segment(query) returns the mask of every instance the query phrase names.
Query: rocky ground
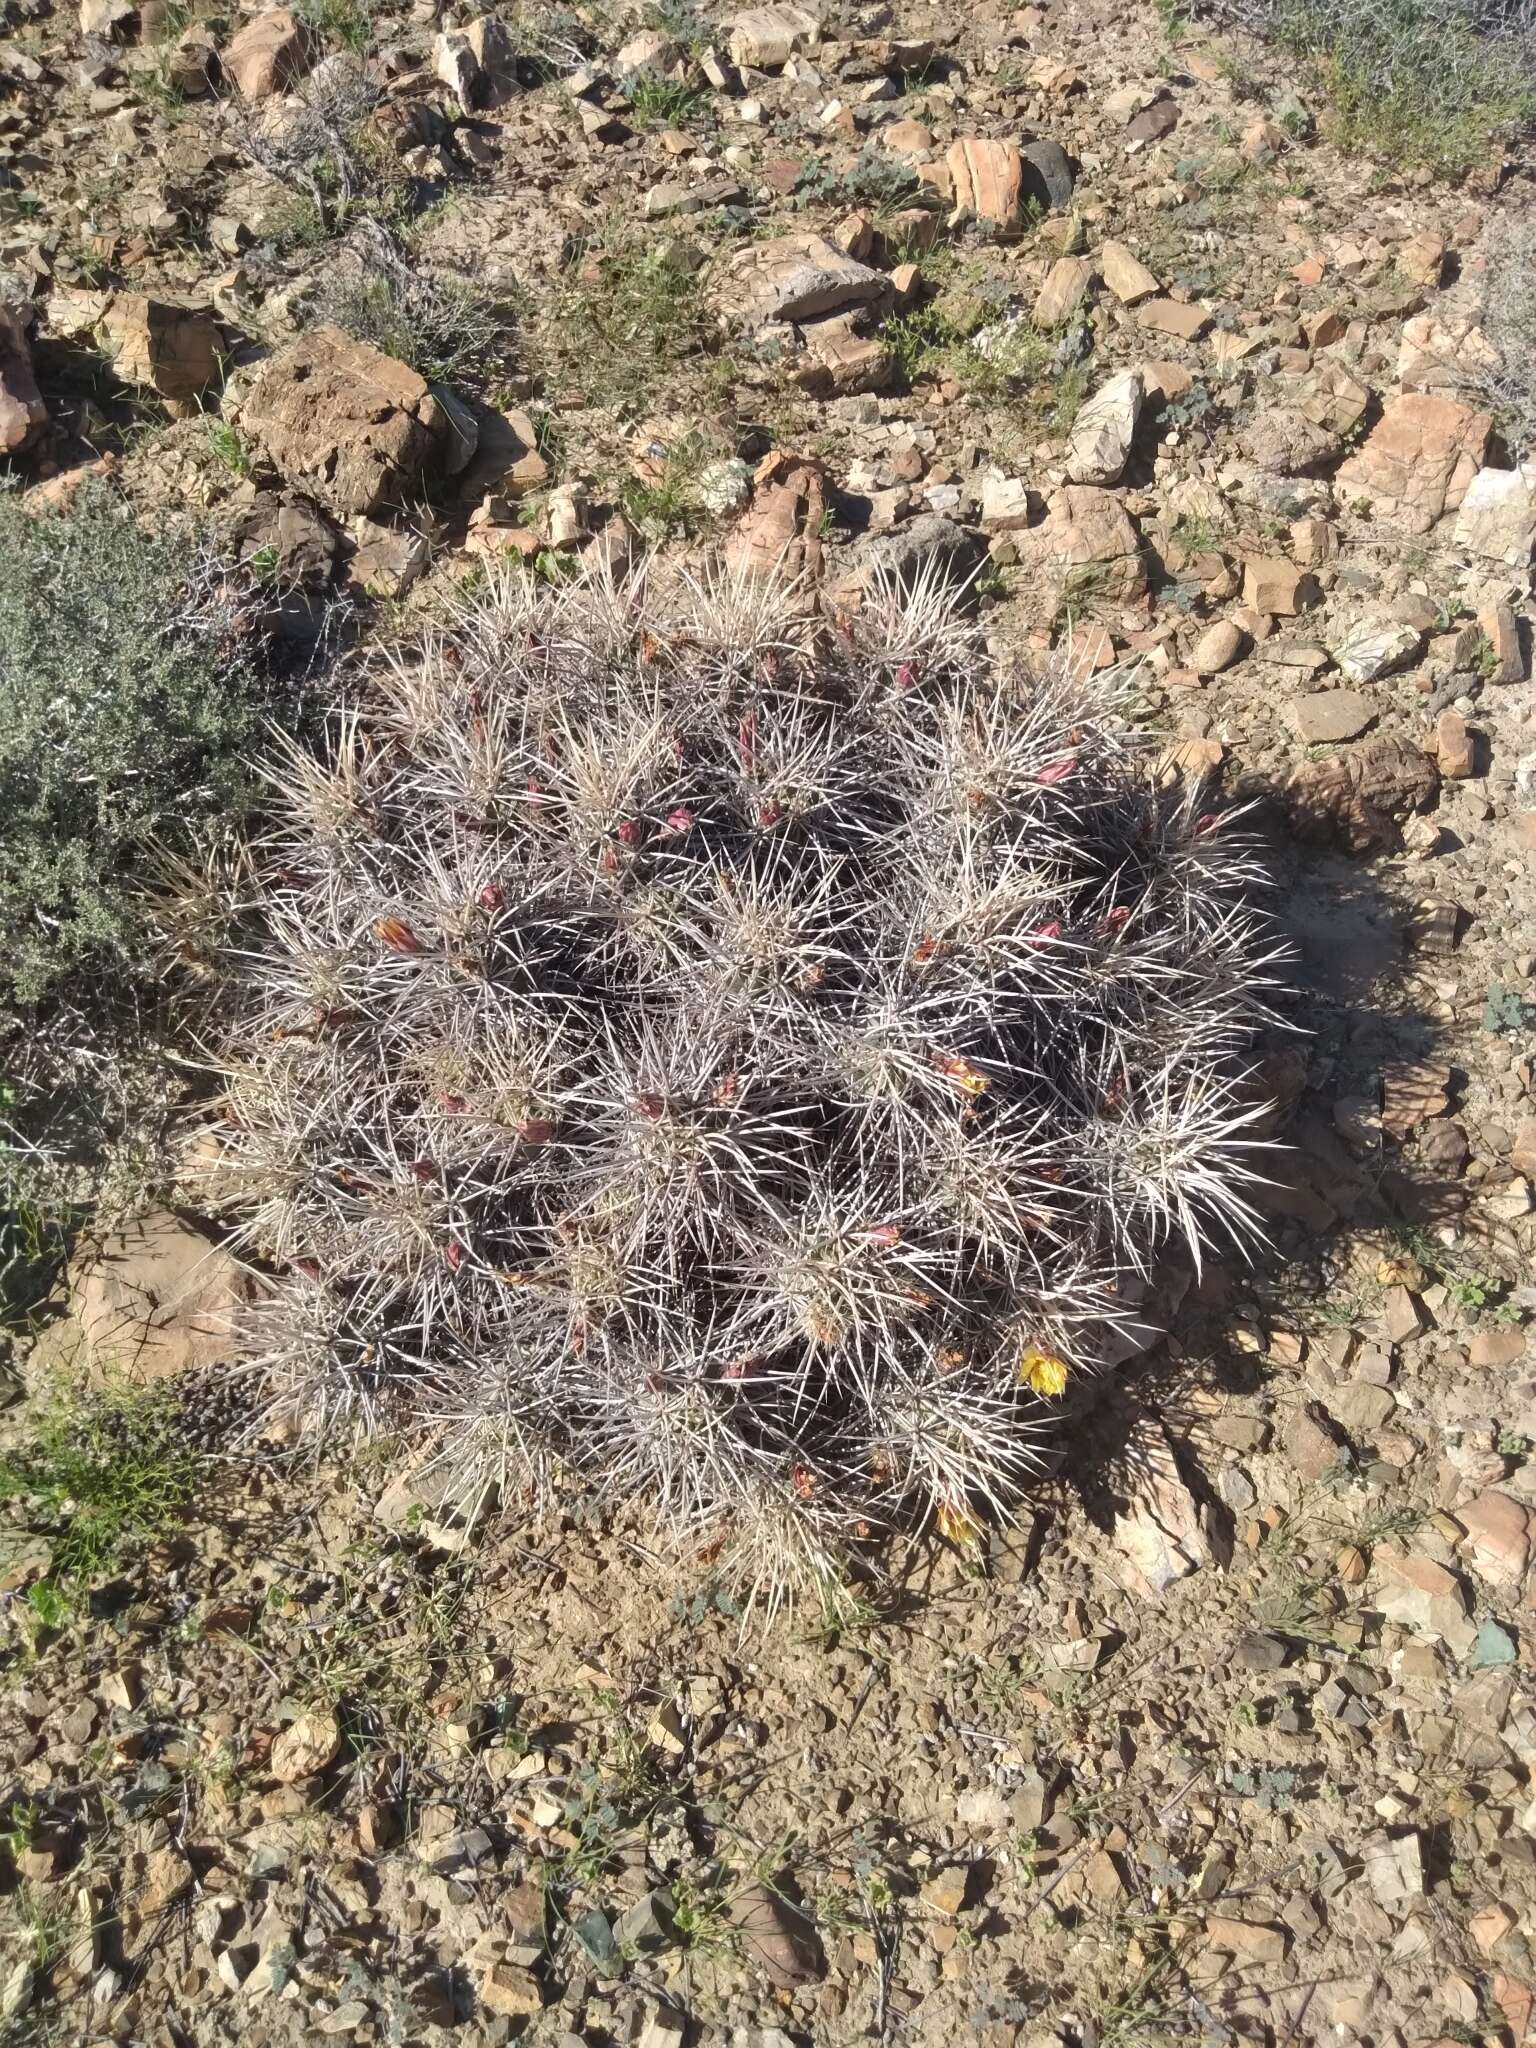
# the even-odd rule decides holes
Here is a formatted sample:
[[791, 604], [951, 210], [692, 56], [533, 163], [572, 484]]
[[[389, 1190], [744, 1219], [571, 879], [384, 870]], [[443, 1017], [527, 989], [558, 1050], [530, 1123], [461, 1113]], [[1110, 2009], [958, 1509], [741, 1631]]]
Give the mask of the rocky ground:
[[1528, 1356], [1536, 1115], [1532, 1100], [1536, 703], [1530, 678], [1536, 482], [1485, 407], [1487, 266], [1531, 208], [1530, 160], [1489, 158], [1456, 187], [1340, 154], [1294, 65], [1146, 8], [755, 8], [744, 14], [368, 15], [352, 0], [231, 19], [159, 0], [0, 4], [0, 449], [45, 498], [105, 469], [149, 510], [206, 510], [301, 632], [337, 586], [381, 634], [496, 557], [553, 578], [576, 555], [719, 547], [747, 570], [801, 569], [850, 602], [872, 560], [961, 566], [997, 635], [1130, 660], [1169, 775], [1254, 798], [1298, 959], [1295, 1034], [1270, 1059], [1287, 1120], [1264, 1267], [1169, 1273], [1148, 1314], [1162, 1334], [1072, 1421], [1062, 1466], [1018, 1528], [965, 1553], [928, 1538], [889, 1560], [891, 1585], [747, 1628], [706, 1557], [659, 1558], [639, 1527], [442, 1528], [410, 1479], [365, 1458], [338, 1473], [239, 1448], [240, 1392], [218, 1374], [220, 1320], [241, 1283], [181, 1220], [158, 1216], [77, 1272], [70, 1309], [17, 1364], [36, 1402], [60, 1358], [147, 1346], [199, 1463], [195, 1508], [169, 1538], [66, 1609], [35, 1598], [47, 1533], [12, 1532], [0, 1621], [0, 2035], [20, 2041], [739, 2044], [892, 2040], [1094, 2048], [1187, 2039], [1382, 2047], [1527, 2040], [1536, 1990], [1536, 1700], [1528, 1586], [1536, 1519], [1536, 1355]]

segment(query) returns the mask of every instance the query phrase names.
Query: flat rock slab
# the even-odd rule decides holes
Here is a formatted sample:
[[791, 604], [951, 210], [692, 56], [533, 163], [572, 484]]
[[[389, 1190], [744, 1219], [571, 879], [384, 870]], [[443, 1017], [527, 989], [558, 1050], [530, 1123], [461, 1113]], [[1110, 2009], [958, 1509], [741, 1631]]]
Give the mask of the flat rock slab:
[[1492, 424], [1489, 414], [1438, 394], [1412, 391], [1389, 402], [1362, 447], [1338, 470], [1337, 485], [1346, 498], [1368, 501], [1373, 518], [1412, 533], [1428, 533], [1443, 515], [1459, 508], [1484, 459]]
[[254, 1282], [229, 1254], [168, 1211], [153, 1211], [76, 1257], [68, 1274], [67, 1317], [49, 1328], [33, 1360], [83, 1365], [95, 1385], [117, 1380], [143, 1384], [227, 1363], [238, 1312], [253, 1296]]
[[1299, 738], [1306, 744], [1335, 743], [1355, 738], [1364, 732], [1377, 716], [1378, 706], [1360, 691], [1342, 689], [1312, 693], [1296, 698], [1289, 707], [1289, 716]]
[[883, 273], [848, 256], [817, 234], [806, 232], [748, 245], [731, 254], [716, 282], [715, 301], [722, 315], [754, 327], [776, 322], [798, 323], [865, 306], [884, 306], [893, 294], [889, 278]]

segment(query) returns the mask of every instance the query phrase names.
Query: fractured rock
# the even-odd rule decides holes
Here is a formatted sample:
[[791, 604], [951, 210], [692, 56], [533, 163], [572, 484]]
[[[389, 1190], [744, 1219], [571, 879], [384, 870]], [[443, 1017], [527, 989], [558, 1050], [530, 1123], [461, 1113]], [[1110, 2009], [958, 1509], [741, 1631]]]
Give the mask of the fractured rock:
[[1489, 415], [1440, 394], [1411, 392], [1390, 401], [1362, 447], [1339, 468], [1337, 484], [1352, 497], [1369, 500], [1372, 516], [1413, 533], [1427, 533], [1445, 513], [1457, 510], [1483, 462], [1492, 425]]
[[100, 320], [100, 332], [122, 382], [153, 390], [169, 401], [192, 399], [213, 381], [217, 368], [217, 326], [210, 315], [135, 293], [113, 293]]
[[284, 91], [309, 68], [314, 48], [309, 32], [288, 9], [278, 9], [259, 15], [239, 31], [224, 50], [220, 61], [225, 75], [244, 99], [265, 98]]
[[440, 463], [450, 440], [446, 414], [423, 379], [406, 365], [330, 325], [311, 329], [262, 364], [241, 410], [241, 427], [261, 445], [278, 473], [344, 518], [398, 508], [420, 492], [429, 469]]
[[1131, 305], [1161, 292], [1162, 287], [1159, 281], [1123, 242], [1112, 240], [1104, 242], [1097, 253], [1106, 286], [1122, 304]]
[[885, 306], [892, 293], [888, 276], [850, 257], [816, 233], [804, 232], [742, 246], [727, 259], [715, 289], [720, 312], [754, 327], [776, 322], [798, 323], [865, 306]]
[[776, 450], [765, 457], [754, 474], [752, 502], [722, 550], [728, 566], [755, 576], [783, 575], [789, 578], [819, 573], [822, 560], [820, 532], [826, 509], [826, 479], [820, 462]]
[[1418, 657], [1423, 637], [1413, 625], [1386, 615], [1374, 614], [1361, 619], [1332, 649], [1334, 659], [1341, 671], [1355, 683], [1370, 683], [1406, 667]]
[[70, 1269], [67, 1325], [83, 1349], [83, 1360], [93, 1382], [118, 1377], [140, 1384], [209, 1367], [228, 1357], [238, 1313], [253, 1295], [253, 1282], [229, 1254], [167, 1211], [151, 1211], [78, 1256]]
[[733, 64], [758, 69], [777, 69], [786, 64], [794, 53], [814, 46], [821, 38], [820, 20], [804, 9], [775, 0], [775, 4], [749, 9], [732, 17], [727, 23], [729, 56]]
[[1110, 491], [1071, 483], [1051, 494], [1046, 517], [1038, 526], [1009, 537], [1019, 563], [1052, 582], [1060, 599], [1085, 601], [1097, 597], [1123, 602], [1139, 596], [1145, 588], [1146, 574], [1138, 532], [1120, 500]]
[[1298, 737], [1306, 744], [1335, 743], [1355, 738], [1365, 731], [1377, 716], [1377, 706], [1360, 692], [1352, 690], [1335, 690], [1305, 694], [1295, 698], [1287, 708]]
[[1023, 224], [1023, 162], [1018, 146], [1007, 141], [962, 139], [951, 145], [945, 159], [951, 178], [956, 215], [969, 214], [1010, 232]]
[[1316, 475], [1332, 465], [1344, 453], [1341, 438], [1297, 409], [1289, 406], [1273, 406], [1258, 414], [1241, 435], [1243, 452], [1263, 470], [1282, 476], [1295, 477]]
[[1453, 535], [1456, 546], [1516, 570], [1528, 569], [1536, 549], [1536, 462], [1511, 470], [1482, 469], [1469, 482], [1456, 519]]
[[1326, 842], [1335, 838], [1353, 853], [1398, 846], [1400, 821], [1431, 806], [1441, 786], [1438, 766], [1422, 749], [1393, 737], [1380, 737], [1351, 752], [1304, 765], [1291, 779], [1285, 791], [1293, 829], [1301, 839]]

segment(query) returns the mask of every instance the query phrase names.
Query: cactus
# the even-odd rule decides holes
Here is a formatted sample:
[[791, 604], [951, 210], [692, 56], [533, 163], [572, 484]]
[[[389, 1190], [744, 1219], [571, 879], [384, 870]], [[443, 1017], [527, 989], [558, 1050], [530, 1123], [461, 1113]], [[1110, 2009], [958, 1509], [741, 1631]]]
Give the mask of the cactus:
[[492, 1488], [530, 1510], [583, 1485], [646, 1502], [673, 1536], [732, 1566], [770, 1604], [833, 1567], [853, 1541], [931, 1517], [952, 1536], [1010, 1508], [1035, 1473], [1063, 1388], [1098, 1365], [1159, 1249], [1251, 1241], [1258, 1101], [1249, 1065], [1278, 957], [1257, 899], [1262, 870], [1240, 830], [1157, 785], [1127, 719], [1129, 677], [1026, 671], [989, 652], [942, 582], [874, 582], [854, 615], [826, 622], [784, 587], [652, 571], [624, 582], [593, 575], [555, 589], [494, 573], [413, 643], [390, 652], [336, 716], [323, 759], [288, 745], [272, 764], [273, 821], [253, 855], [254, 889], [227, 942], [235, 999], [217, 1054], [224, 1083], [208, 1171], [241, 1243], [276, 1272], [243, 1343], [288, 1423], [421, 1431], [466, 1498]]

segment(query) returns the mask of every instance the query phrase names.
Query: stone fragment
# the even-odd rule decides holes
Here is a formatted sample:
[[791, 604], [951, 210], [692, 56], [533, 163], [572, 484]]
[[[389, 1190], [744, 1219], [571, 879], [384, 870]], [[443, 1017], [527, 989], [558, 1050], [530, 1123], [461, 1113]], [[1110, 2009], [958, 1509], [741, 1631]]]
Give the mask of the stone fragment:
[[18, 455], [47, 424], [48, 414], [33, 373], [26, 334], [17, 310], [0, 299], [0, 456]]
[[398, 508], [420, 494], [428, 471], [440, 467], [450, 440], [448, 418], [423, 379], [406, 365], [330, 326], [312, 327], [261, 365], [240, 412], [241, 425], [285, 479], [303, 489], [343, 519]]
[[1141, 414], [1144, 388], [1140, 371], [1132, 369], [1112, 378], [1082, 404], [1071, 430], [1063, 463], [1068, 480], [1074, 484], [1107, 486], [1119, 482], [1127, 464]]
[[1064, 150], [1054, 141], [1044, 139], [1026, 143], [1021, 152], [1024, 200], [1048, 211], [1062, 212], [1070, 205], [1074, 186], [1072, 165]]
[[1295, 1408], [1286, 1419], [1281, 1435], [1282, 1444], [1289, 1461], [1302, 1479], [1309, 1481], [1321, 1480], [1348, 1461], [1348, 1452], [1331, 1428], [1324, 1413], [1312, 1402]]
[[503, 106], [519, 92], [516, 46], [505, 24], [494, 15], [484, 15], [471, 22], [465, 29], [440, 33], [434, 46], [433, 67], [435, 75], [453, 91], [465, 116]]
[[125, 383], [152, 390], [169, 401], [193, 399], [213, 381], [217, 367], [217, 329], [211, 315], [136, 293], [114, 293], [103, 311], [99, 331], [117, 376]]
[[744, 245], [727, 258], [715, 287], [715, 300], [723, 315], [754, 327], [777, 322], [797, 323], [864, 306], [882, 307], [892, 294], [888, 276], [848, 256], [818, 234], [804, 232]]
[[1321, 592], [1315, 578], [1284, 557], [1250, 557], [1244, 560], [1243, 601], [1255, 611], [1283, 616], [1295, 616], [1320, 602]]
[[1249, 1921], [1221, 1915], [1209, 1915], [1205, 1923], [1206, 1945], [1230, 1954], [1241, 1967], [1269, 1965], [1284, 1962], [1289, 1938], [1284, 1928], [1270, 1923]]
[[1476, 1496], [1469, 1504], [1455, 1510], [1455, 1517], [1465, 1531], [1465, 1547], [1479, 1575], [1494, 1585], [1517, 1586], [1524, 1580], [1529, 1565], [1533, 1531], [1531, 1510], [1508, 1494], [1492, 1488]]
[[732, 64], [763, 70], [781, 69], [795, 53], [816, 46], [822, 30], [818, 19], [805, 9], [776, 0], [774, 4], [748, 9], [730, 18], [725, 25], [728, 36], [728, 51]]
[[1343, 453], [1343, 443], [1337, 434], [1311, 420], [1301, 409], [1287, 406], [1272, 406], [1260, 412], [1241, 434], [1242, 451], [1262, 469], [1284, 477], [1316, 476], [1332, 466]]
[[804, 329], [806, 355], [794, 366], [794, 383], [814, 397], [826, 398], [889, 390], [897, 378], [897, 360], [878, 337], [861, 334], [852, 316], [840, 315], [808, 324]]
[[956, 215], [972, 215], [1005, 231], [1016, 231], [1023, 223], [1023, 164], [1018, 146], [1008, 141], [961, 139], [952, 144], [945, 159], [950, 175]]
[[115, 1379], [142, 1384], [211, 1367], [229, 1355], [237, 1316], [253, 1295], [253, 1281], [229, 1254], [168, 1211], [153, 1210], [76, 1255], [67, 1277], [67, 1317], [46, 1332], [56, 1356], [71, 1350], [96, 1385]]
[[1281, 388], [1287, 393], [1287, 404], [1322, 429], [1341, 437], [1351, 433], [1365, 416], [1370, 406], [1371, 394], [1365, 386], [1339, 363], [1327, 362], [1298, 377], [1282, 380]]
[[1384, 1907], [1402, 1909], [1424, 1894], [1424, 1875], [1422, 1847], [1418, 1832], [1410, 1830], [1396, 1834], [1383, 1831], [1369, 1837], [1361, 1846], [1361, 1858], [1367, 1881], [1378, 1903]]
[[140, 11], [139, 0], [79, 0], [78, 17], [82, 34], [107, 40], [112, 39], [127, 31]]
[[1381, 1585], [1373, 1603], [1382, 1614], [1433, 1639], [1444, 1640], [1457, 1655], [1470, 1646], [1473, 1632], [1468, 1622], [1468, 1603], [1465, 1589], [1455, 1575], [1431, 1559], [1415, 1553], [1405, 1553], [1381, 1544], [1374, 1555]]
[[1142, 326], [1171, 337], [1189, 342], [1198, 338], [1210, 323], [1211, 314], [1204, 308], [1195, 304], [1186, 304], [1160, 297], [1141, 301], [1136, 308], [1136, 317]]
[[1453, 537], [1456, 545], [1483, 558], [1521, 572], [1529, 568], [1536, 549], [1536, 461], [1512, 470], [1481, 469], [1467, 485], [1456, 520]]
[[1332, 646], [1334, 661], [1351, 681], [1363, 684], [1370, 683], [1408, 666], [1418, 657], [1422, 644], [1422, 635], [1416, 627], [1389, 615], [1371, 614], [1350, 626], [1344, 637]]
[[312, 40], [308, 30], [289, 9], [275, 9], [259, 15], [237, 32], [220, 56], [223, 74], [245, 100], [262, 99], [287, 90], [308, 68], [313, 56]]
[[1503, 601], [1484, 606], [1477, 615], [1477, 624], [1488, 646], [1490, 663], [1487, 680], [1498, 683], [1520, 682], [1525, 676], [1525, 665], [1518, 624], [1512, 607]]
[[1373, 518], [1412, 533], [1427, 533], [1444, 514], [1458, 509], [1483, 462], [1492, 425], [1490, 416], [1438, 393], [1410, 392], [1389, 401], [1362, 447], [1339, 468], [1337, 486], [1351, 498], [1368, 500]]
[[537, 1979], [526, 1969], [506, 1961], [492, 1963], [479, 1981], [479, 2002], [487, 2014], [513, 2019], [528, 2018], [542, 2011], [544, 2002], [543, 1991]]
[[1292, 700], [1287, 707], [1287, 715], [1299, 739], [1307, 745], [1337, 743], [1354, 738], [1365, 732], [1376, 718], [1378, 707], [1359, 691], [1342, 689], [1304, 694]]
[[1198, 1504], [1181, 1475], [1170, 1438], [1160, 1425], [1143, 1419], [1135, 1427], [1127, 1447], [1128, 1505], [1114, 1523], [1114, 1540], [1130, 1566], [1144, 1597], [1160, 1597], [1168, 1587], [1209, 1561], [1210, 1550], [1200, 1523]]
[[1097, 254], [1106, 286], [1122, 304], [1132, 305], [1161, 292], [1162, 288], [1158, 280], [1123, 242], [1112, 240], [1103, 243]]
[[778, 1990], [791, 1990], [824, 1976], [827, 1962], [813, 1923], [795, 1902], [787, 1885], [752, 1885], [737, 1893], [730, 1903], [729, 1916], [746, 1959], [757, 1962]]
[[1222, 673], [1240, 658], [1247, 644], [1247, 636], [1232, 620], [1218, 620], [1208, 627], [1195, 644], [1190, 656], [1191, 666], [1201, 675]]
[[292, 1784], [320, 1774], [329, 1768], [339, 1754], [341, 1745], [341, 1728], [336, 1716], [329, 1709], [317, 1708], [300, 1714], [277, 1734], [270, 1752], [270, 1774], [281, 1784]]
[[1476, 744], [1474, 736], [1462, 714], [1449, 708], [1440, 714], [1435, 726], [1435, 754], [1441, 774], [1447, 781], [1470, 779], [1476, 772]]
[[1095, 265], [1086, 257], [1062, 256], [1053, 264], [1042, 287], [1034, 309], [1033, 320], [1037, 328], [1047, 331], [1064, 323], [1081, 303], [1095, 275]]

